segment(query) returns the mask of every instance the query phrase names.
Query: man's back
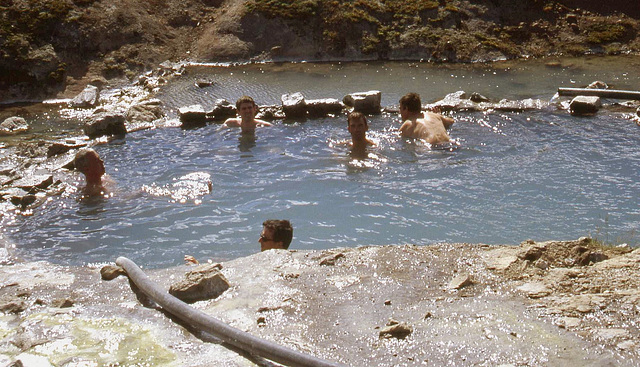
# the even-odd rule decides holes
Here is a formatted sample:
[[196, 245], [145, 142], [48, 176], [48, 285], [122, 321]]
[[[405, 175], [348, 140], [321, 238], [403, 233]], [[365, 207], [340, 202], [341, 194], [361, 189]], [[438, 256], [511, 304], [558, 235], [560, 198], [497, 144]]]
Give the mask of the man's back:
[[445, 124], [450, 125], [449, 121], [444, 120], [444, 117], [438, 114], [429, 112], [425, 112], [423, 117], [405, 121], [401, 127], [400, 131], [403, 137], [418, 138], [425, 140], [428, 144], [435, 144], [449, 142], [450, 138], [445, 128]]

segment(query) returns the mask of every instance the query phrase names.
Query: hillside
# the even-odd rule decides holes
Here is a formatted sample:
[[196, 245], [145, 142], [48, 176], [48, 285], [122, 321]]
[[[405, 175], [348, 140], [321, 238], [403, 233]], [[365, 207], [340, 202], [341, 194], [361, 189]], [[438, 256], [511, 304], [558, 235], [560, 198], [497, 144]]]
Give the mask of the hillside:
[[640, 3], [617, 0], [597, 3], [572, 0], [547, 1], [527, 0], [424, 0], [409, 2], [394, 0], [364, 0], [346, 1], [324, 0], [285, 1], [267, 0], [145, 0], [0, 0], [0, 101], [20, 100], [73, 95], [88, 82], [119, 77], [132, 78], [166, 60], [177, 61], [224, 62], [229, 61], [348, 60], [369, 59], [422, 60], [434, 62], [479, 62], [526, 57], [543, 57], [547, 55], [614, 54], [640, 51]]

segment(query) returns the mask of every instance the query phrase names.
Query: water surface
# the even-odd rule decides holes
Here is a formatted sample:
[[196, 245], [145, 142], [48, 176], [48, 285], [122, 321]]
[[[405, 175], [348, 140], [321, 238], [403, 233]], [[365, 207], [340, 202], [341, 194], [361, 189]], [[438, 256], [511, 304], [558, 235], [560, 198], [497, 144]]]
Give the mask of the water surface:
[[[640, 128], [621, 113], [604, 111], [592, 117], [573, 117], [554, 107], [524, 113], [457, 112], [451, 134], [460, 146], [450, 150], [433, 150], [422, 143], [399, 138], [395, 130], [400, 126], [396, 115], [369, 116], [370, 134], [379, 144], [363, 160], [352, 156], [346, 147], [335, 147], [330, 143], [348, 138], [345, 116], [300, 121], [276, 122], [275, 127], [258, 129], [255, 139], [241, 138], [237, 129], [225, 129], [215, 125], [189, 130], [170, 128], [135, 132], [121, 141], [96, 147], [116, 185], [114, 196], [106, 200], [80, 201], [72, 193], [48, 202], [32, 217], [21, 217], [4, 226], [23, 257], [73, 264], [110, 261], [123, 254], [148, 267], [178, 265], [186, 253], [201, 259], [228, 259], [257, 252], [262, 220], [270, 218], [289, 218], [294, 226], [294, 249], [321, 249], [345, 246], [449, 242], [516, 244], [525, 240], [571, 239], [592, 234], [604, 240], [636, 244], [639, 225]], [[639, 58], [632, 57], [562, 60], [562, 67], [546, 67], [543, 62], [440, 66], [418, 63], [291, 64], [217, 68], [196, 68], [166, 86], [159, 94], [173, 117], [179, 106], [201, 103], [208, 109], [218, 97], [232, 101], [244, 94], [252, 95], [259, 104], [277, 104], [282, 94], [301, 91], [307, 98], [342, 98], [346, 93], [381, 89], [383, 105], [392, 107], [408, 91], [420, 92], [426, 104], [458, 90], [480, 93], [492, 99], [553, 98], [558, 87], [579, 87], [600, 79], [619, 89], [637, 89], [640, 81]], [[181, 196], [174, 185], [193, 172], [211, 175], [212, 193], [193, 197]], [[200, 78], [214, 80], [212, 87], [196, 88], [193, 83]], [[148, 187], [165, 188], [176, 195], [155, 195]]]

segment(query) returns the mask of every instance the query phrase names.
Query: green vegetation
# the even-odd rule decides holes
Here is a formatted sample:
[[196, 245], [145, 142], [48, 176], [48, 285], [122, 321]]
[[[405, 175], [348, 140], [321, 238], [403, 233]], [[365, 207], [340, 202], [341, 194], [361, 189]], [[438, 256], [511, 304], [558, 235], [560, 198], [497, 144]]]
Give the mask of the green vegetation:
[[597, 24], [593, 25], [588, 28], [588, 33], [587, 42], [594, 44], [601, 44], [615, 42], [619, 41], [623, 41], [627, 33], [626, 29], [623, 25], [619, 24], [608, 24]]
[[319, 1], [313, 0], [295, 0], [289, 1], [267, 0], [255, 0], [247, 3], [247, 8], [249, 12], [261, 13], [267, 17], [270, 18], [297, 19], [295, 20], [305, 19], [316, 15], [318, 10], [318, 5]]

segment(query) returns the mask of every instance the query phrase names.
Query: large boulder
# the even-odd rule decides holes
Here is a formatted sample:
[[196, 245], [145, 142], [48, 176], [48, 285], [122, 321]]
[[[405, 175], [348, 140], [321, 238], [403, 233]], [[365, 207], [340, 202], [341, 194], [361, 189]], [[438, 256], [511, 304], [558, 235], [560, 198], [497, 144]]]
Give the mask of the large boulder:
[[367, 114], [377, 114], [381, 112], [381, 91], [372, 91], [353, 93], [349, 94], [343, 98], [343, 103], [348, 106], [353, 108], [354, 111], [361, 112]]
[[15, 135], [24, 132], [29, 131], [30, 127], [24, 118], [15, 116], [5, 119], [0, 125], [0, 136]]
[[206, 264], [200, 266], [186, 274], [184, 279], [172, 285], [169, 290], [170, 294], [183, 301], [189, 303], [203, 300], [214, 299], [219, 296], [230, 287], [229, 283], [224, 275], [219, 271], [221, 267], [219, 264]]
[[162, 109], [162, 102], [157, 99], [152, 99], [139, 103], [130, 107], [125, 114], [125, 118], [127, 122], [134, 123], [147, 123], [152, 122], [165, 116], [164, 112]]
[[287, 119], [289, 119], [306, 117], [307, 111], [306, 102], [304, 96], [299, 92], [291, 94], [285, 94], [281, 96], [282, 106], [283, 111]]
[[102, 136], [125, 135], [127, 131], [125, 124], [125, 119], [124, 115], [119, 113], [101, 112], [91, 116], [84, 126], [84, 131], [87, 136], [92, 139]]
[[205, 115], [209, 118], [215, 121], [223, 121], [229, 118], [236, 117], [237, 113], [236, 107], [228, 101], [224, 99], [219, 99], [215, 101], [214, 108]]
[[92, 107], [96, 105], [99, 97], [99, 91], [98, 87], [91, 85], [87, 85], [84, 90], [74, 97], [69, 103], [71, 107], [80, 108], [85, 108]]
[[195, 105], [187, 106], [179, 108], [178, 114], [183, 128], [197, 127], [206, 125], [207, 119], [207, 115], [202, 105], [199, 104]]
[[576, 96], [570, 103], [569, 107], [571, 115], [577, 115], [594, 114], [600, 109], [602, 105], [600, 97], [594, 96]]
[[310, 100], [306, 101], [306, 105], [307, 111], [310, 117], [321, 117], [329, 115], [336, 115], [341, 113], [344, 107], [342, 103], [339, 100], [331, 98], [322, 99]]

